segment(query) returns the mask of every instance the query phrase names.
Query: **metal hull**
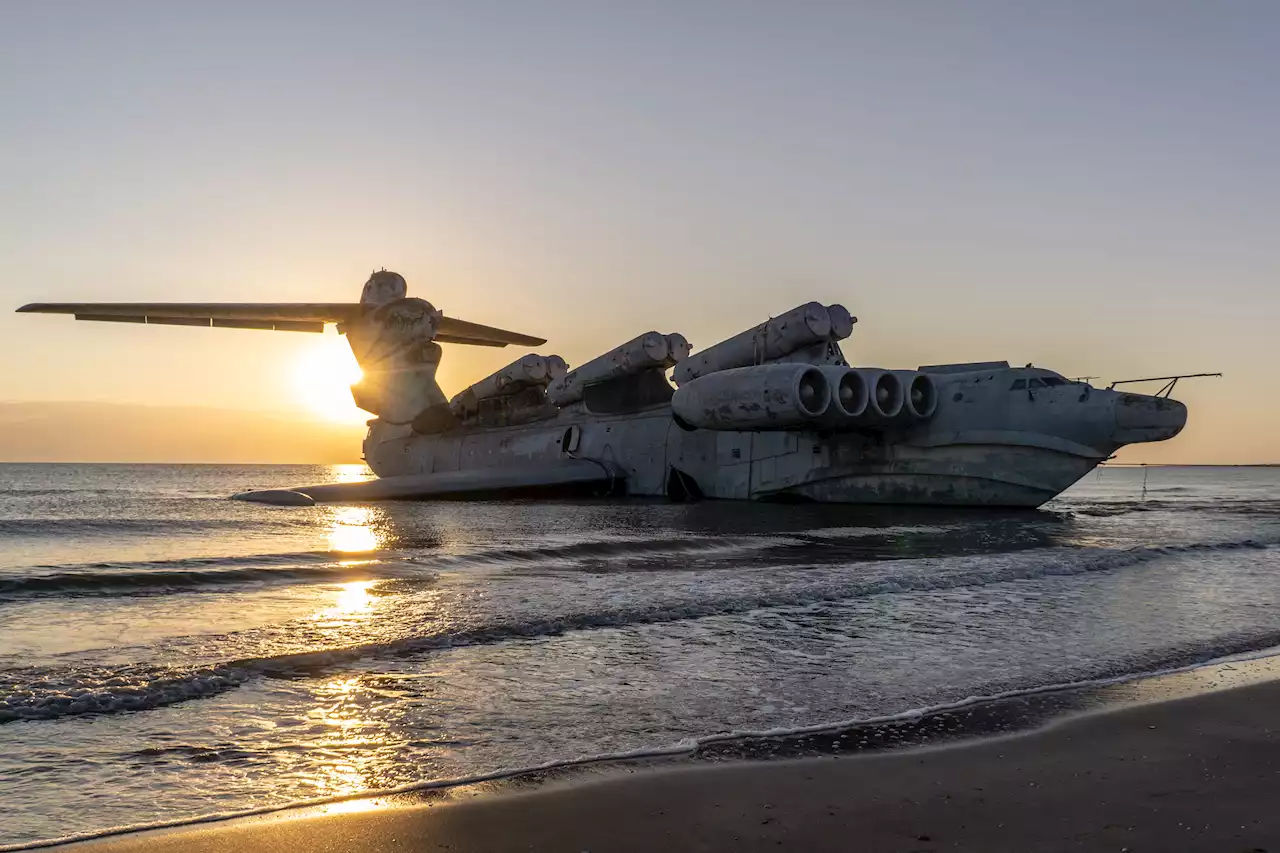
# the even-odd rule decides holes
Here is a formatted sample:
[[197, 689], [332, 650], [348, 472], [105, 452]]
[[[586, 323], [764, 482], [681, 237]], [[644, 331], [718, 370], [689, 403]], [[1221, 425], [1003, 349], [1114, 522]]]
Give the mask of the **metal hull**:
[[1091, 471], [1102, 460], [1072, 456], [1038, 448], [985, 446], [975, 447], [957, 446], [931, 449], [924, 454], [902, 460], [887, 469], [881, 466], [824, 477], [778, 493], [776, 497], [791, 497], [827, 503], [1035, 508], [1053, 498]]
[[685, 431], [676, 426], [665, 408], [639, 415], [608, 419], [568, 415], [539, 424], [425, 436], [373, 425], [365, 456], [379, 477], [400, 477], [554, 464], [563, 460], [596, 460], [625, 479], [625, 495], [648, 497], [799, 501], [854, 504], [1005, 507], [1037, 507], [1062, 492], [1106, 458], [1107, 453], [1053, 436], [1027, 432], [974, 435], [954, 434], [944, 443], [928, 433], [886, 441], [881, 434], [826, 434], [810, 431], [744, 432]]
[[596, 414], [580, 402], [559, 410], [552, 418], [517, 426], [473, 426], [429, 436], [374, 420], [365, 443], [365, 458], [380, 478], [476, 471], [541, 466], [549, 470], [568, 462], [590, 461], [600, 466], [609, 493], [673, 499], [784, 500], [853, 504], [1006, 507], [1036, 507], [1057, 496], [1127, 443], [1163, 440], [1177, 434], [1185, 424], [1186, 410], [1178, 401], [1062, 383], [1029, 393], [1024, 382], [1037, 372], [1004, 367], [938, 376], [941, 403], [932, 419], [896, 428], [836, 431], [818, 428], [738, 431], [682, 428], [668, 403], [616, 416]]

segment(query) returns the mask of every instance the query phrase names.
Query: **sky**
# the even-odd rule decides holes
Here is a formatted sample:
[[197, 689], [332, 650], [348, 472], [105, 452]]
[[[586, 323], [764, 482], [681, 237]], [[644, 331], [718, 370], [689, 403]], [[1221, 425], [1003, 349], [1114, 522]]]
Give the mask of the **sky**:
[[[1210, 370], [1227, 376], [1178, 384], [1191, 423], [1175, 441], [1126, 450], [1124, 461], [1280, 462], [1280, 401], [1275, 330], [1280, 306], [1280, 3], [1244, 0], [1201, 2], [606, 2], [38, 2], [0, 2], [0, 305], [76, 300], [351, 301], [377, 266], [402, 272], [412, 292], [454, 316], [549, 338], [546, 348], [576, 365], [647, 329], [684, 332], [697, 349], [811, 299], [844, 303], [860, 320], [844, 350], [854, 364], [892, 367], [999, 358], [1108, 380]], [[0, 400], [136, 403], [307, 412], [321, 418], [359, 417], [342, 397], [343, 340], [302, 334], [97, 324], [0, 312]], [[521, 353], [449, 345], [439, 380], [451, 394]]]

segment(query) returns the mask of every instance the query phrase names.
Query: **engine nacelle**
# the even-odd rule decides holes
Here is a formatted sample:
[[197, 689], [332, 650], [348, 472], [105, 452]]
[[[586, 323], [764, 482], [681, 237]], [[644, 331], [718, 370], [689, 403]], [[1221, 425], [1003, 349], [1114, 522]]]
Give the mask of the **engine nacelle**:
[[900, 377], [893, 372], [874, 368], [855, 368], [856, 372], [862, 375], [868, 389], [868, 406], [861, 423], [869, 425], [892, 423], [899, 418], [904, 406], [905, 392]]
[[811, 365], [794, 363], [742, 367], [714, 372], [687, 382], [675, 391], [671, 403], [674, 414], [688, 426], [712, 430], [780, 430], [815, 426], [832, 405], [832, 389], [822, 370]]
[[848, 368], [832, 365], [822, 365], [817, 368], [822, 372], [828, 383], [831, 390], [832, 403], [821, 418], [822, 424], [837, 427], [863, 424], [869, 405], [869, 392], [866, 380], [862, 373]]
[[925, 373], [909, 370], [897, 370], [891, 372], [900, 378], [904, 388], [903, 415], [910, 420], [925, 420], [931, 418], [936, 411], [938, 404], [938, 390], [933, 378]]
[[[865, 406], [859, 411], [850, 410], [848, 417], [840, 413], [835, 403], [823, 422], [834, 426], [881, 427], [914, 423], [932, 417], [938, 406], [938, 393], [936, 384], [930, 376], [922, 372], [909, 370], [884, 370], [876, 368], [850, 368], [847, 373], [859, 376], [859, 383], [847, 382], [848, 391], [835, 399], [865, 399]], [[822, 367], [835, 388], [841, 377], [841, 367]], [[865, 392], [865, 397], [859, 397], [858, 383]]]
[[678, 386], [714, 372], [761, 364], [783, 358], [796, 351], [813, 344], [843, 339], [851, 333], [854, 320], [846, 309], [840, 305], [825, 306], [817, 302], [810, 302], [714, 345], [690, 357], [676, 368], [673, 377]]
[[551, 383], [547, 390], [548, 399], [557, 406], [566, 406], [582, 399], [587, 385], [641, 372], [653, 368], [664, 368], [670, 366], [671, 350], [668, 337], [656, 332], [648, 332], [568, 372]]

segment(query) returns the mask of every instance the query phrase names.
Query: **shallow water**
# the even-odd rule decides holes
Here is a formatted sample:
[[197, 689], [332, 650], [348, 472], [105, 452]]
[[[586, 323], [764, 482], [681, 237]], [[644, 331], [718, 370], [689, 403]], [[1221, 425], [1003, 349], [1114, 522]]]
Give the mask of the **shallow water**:
[[996, 513], [714, 503], [397, 503], [370, 506], [283, 508], [228, 501], [235, 491], [362, 476], [355, 467], [0, 465], [0, 844], [471, 775], [586, 756], [662, 748], [721, 732], [785, 729], [893, 714], [976, 696], [1164, 668], [1280, 643], [1280, 469], [1108, 469], [1095, 473], [1040, 512]]

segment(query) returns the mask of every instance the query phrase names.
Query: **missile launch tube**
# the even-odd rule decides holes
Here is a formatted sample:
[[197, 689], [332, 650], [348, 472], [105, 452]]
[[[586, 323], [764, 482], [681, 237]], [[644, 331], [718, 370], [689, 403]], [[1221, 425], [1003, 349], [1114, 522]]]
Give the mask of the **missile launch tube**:
[[843, 305], [837, 304], [827, 305], [831, 324], [831, 339], [837, 341], [844, 340], [852, 334], [853, 326], [857, 321]]
[[545, 357], [547, 378], [549, 382], [563, 377], [568, 371], [568, 366], [566, 361], [559, 355], [551, 355]]
[[520, 386], [545, 383], [547, 375], [547, 359], [534, 353], [522, 357], [470, 386], [468, 390], [474, 393], [476, 401], [503, 395]]
[[675, 369], [674, 378], [678, 385], [717, 371], [759, 364], [783, 357], [803, 347], [829, 340], [847, 337], [852, 329], [853, 319], [842, 306], [834, 305], [829, 308], [816, 301], [795, 308], [756, 327], [745, 331], [689, 357]]
[[804, 363], [787, 363], [744, 367], [714, 372], [690, 381], [676, 390], [671, 401], [674, 414], [691, 427], [713, 430], [781, 430], [812, 426], [832, 405], [832, 392], [826, 376], [819, 368]]
[[656, 332], [647, 332], [567, 373], [550, 384], [547, 392], [549, 400], [556, 405], [563, 407], [582, 399], [586, 385], [640, 372], [646, 369], [668, 366], [667, 361], [670, 355], [667, 337]]
[[668, 347], [668, 357], [664, 366], [669, 367], [675, 366], [689, 357], [692, 347], [686, 338], [681, 333], [671, 333], [666, 336]]

